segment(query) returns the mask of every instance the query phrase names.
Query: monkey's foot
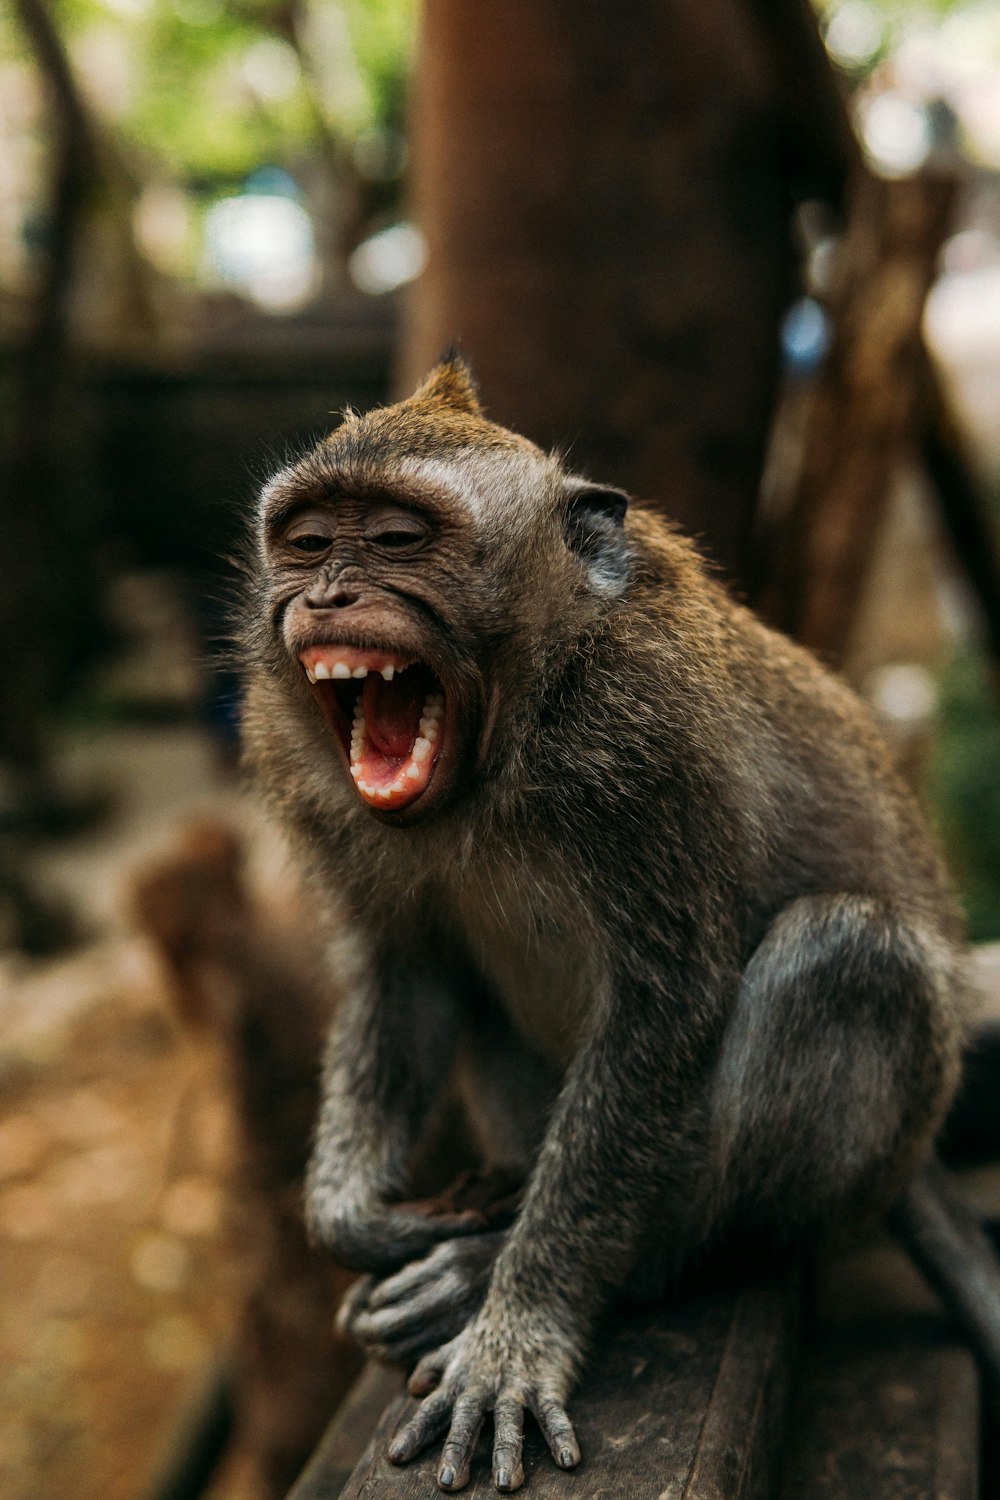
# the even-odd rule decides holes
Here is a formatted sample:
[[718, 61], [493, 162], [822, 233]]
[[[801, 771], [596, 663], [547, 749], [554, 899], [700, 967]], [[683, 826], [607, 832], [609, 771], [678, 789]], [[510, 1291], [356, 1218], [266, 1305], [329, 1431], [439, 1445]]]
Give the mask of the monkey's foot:
[[460, 1332], [478, 1311], [486, 1293], [494, 1261], [507, 1236], [499, 1232], [444, 1242], [422, 1258], [379, 1282], [369, 1277], [357, 1282], [342, 1303], [337, 1320], [339, 1329], [351, 1335], [374, 1357], [404, 1364], [440, 1346]]
[[563, 1403], [568, 1382], [564, 1362], [543, 1351], [547, 1341], [534, 1338], [526, 1352], [515, 1352], [513, 1330], [499, 1339], [488, 1321], [480, 1317], [448, 1344], [422, 1360], [410, 1378], [410, 1393], [427, 1397], [413, 1417], [400, 1426], [389, 1445], [388, 1458], [395, 1464], [406, 1464], [434, 1440], [447, 1433], [437, 1474], [438, 1487], [447, 1491], [461, 1490], [469, 1481], [472, 1456], [487, 1413], [492, 1411], [494, 1423], [492, 1470], [494, 1484], [501, 1493], [517, 1490], [525, 1482], [522, 1455], [525, 1408], [535, 1416], [557, 1465], [565, 1470], [577, 1466], [581, 1456], [574, 1430]]
[[466, 1171], [434, 1197], [400, 1203], [397, 1207], [408, 1212], [426, 1213], [431, 1216], [477, 1211], [483, 1215], [483, 1228], [499, 1229], [509, 1227], [519, 1209], [524, 1187], [524, 1173], [508, 1167], [496, 1166], [487, 1169]]

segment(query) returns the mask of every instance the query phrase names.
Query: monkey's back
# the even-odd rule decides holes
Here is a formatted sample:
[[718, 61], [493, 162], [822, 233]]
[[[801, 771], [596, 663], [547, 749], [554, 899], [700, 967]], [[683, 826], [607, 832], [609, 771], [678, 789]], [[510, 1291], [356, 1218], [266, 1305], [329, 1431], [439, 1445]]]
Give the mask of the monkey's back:
[[697, 739], [712, 742], [712, 759], [741, 791], [745, 810], [762, 836], [754, 878], [760, 899], [775, 911], [796, 895], [819, 891], [861, 892], [919, 906], [922, 916], [954, 941], [962, 930], [944, 866], [912, 790], [903, 782], [891, 750], [866, 705], [850, 687], [802, 647], [769, 627], [734, 599], [711, 577], [690, 543], [652, 515], [640, 511], [636, 518], [637, 542], [649, 562], [649, 614], [669, 685], [677, 679], [673, 659], [680, 656], [699, 707]]

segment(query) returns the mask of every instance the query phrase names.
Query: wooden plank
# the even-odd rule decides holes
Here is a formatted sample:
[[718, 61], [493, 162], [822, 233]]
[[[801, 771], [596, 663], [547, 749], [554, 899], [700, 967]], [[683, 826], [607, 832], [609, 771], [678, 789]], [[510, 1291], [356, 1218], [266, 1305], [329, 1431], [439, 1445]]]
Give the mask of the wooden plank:
[[972, 1359], [899, 1250], [886, 1246], [843, 1263], [826, 1289], [825, 1306], [802, 1368], [780, 1500], [975, 1500], [979, 1493], [979, 1381]]
[[[762, 1500], [771, 1496], [784, 1435], [790, 1381], [797, 1348], [799, 1292], [796, 1278], [781, 1283], [753, 1286], [734, 1293], [701, 1296], [650, 1313], [609, 1316], [571, 1409], [585, 1458], [580, 1468], [571, 1474], [556, 1470], [533, 1423], [526, 1442], [525, 1471], [532, 1494], [592, 1500]], [[406, 1397], [394, 1401], [383, 1415], [361, 1461], [346, 1487], [338, 1490], [337, 1439], [332, 1429], [290, 1500], [328, 1500], [339, 1493], [343, 1500], [425, 1500], [436, 1493], [435, 1472], [440, 1445], [404, 1469], [393, 1468], [384, 1457], [390, 1435], [415, 1404]], [[481, 1441], [466, 1496], [493, 1500], [488, 1433]], [[345, 1408], [333, 1426], [341, 1431], [356, 1419]]]
[[931, 1325], [903, 1325], [892, 1330], [879, 1323], [827, 1336], [811, 1354], [802, 1375], [806, 1408], [800, 1423], [796, 1421], [781, 1500], [951, 1500], [974, 1500], [978, 1493], [978, 1385], [970, 1354], [942, 1339], [941, 1330]]
[[335, 1500], [342, 1492], [356, 1466], [364, 1455], [373, 1430], [389, 1402], [396, 1402], [403, 1387], [403, 1374], [399, 1371], [369, 1361], [353, 1385], [303, 1473], [288, 1496], [288, 1500]]

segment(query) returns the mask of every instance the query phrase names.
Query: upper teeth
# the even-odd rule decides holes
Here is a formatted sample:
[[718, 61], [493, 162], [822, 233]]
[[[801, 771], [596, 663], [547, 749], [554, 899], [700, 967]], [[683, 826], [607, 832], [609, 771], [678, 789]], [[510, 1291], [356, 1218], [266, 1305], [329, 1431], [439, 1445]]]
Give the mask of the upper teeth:
[[370, 671], [377, 672], [387, 681], [391, 681], [395, 674], [403, 672], [411, 664], [406, 662], [388, 663], [380, 667], [371, 667], [360, 665], [352, 667], [345, 661], [334, 661], [332, 664], [318, 659], [312, 666], [305, 667], [308, 680], [313, 683], [319, 680], [331, 680], [362, 679], [367, 677]]

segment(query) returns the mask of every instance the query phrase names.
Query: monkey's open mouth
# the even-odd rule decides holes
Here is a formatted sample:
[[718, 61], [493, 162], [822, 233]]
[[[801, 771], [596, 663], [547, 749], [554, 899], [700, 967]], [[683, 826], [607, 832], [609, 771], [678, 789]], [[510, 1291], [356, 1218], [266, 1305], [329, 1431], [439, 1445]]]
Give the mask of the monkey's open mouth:
[[446, 696], [439, 680], [426, 664], [390, 653], [336, 645], [309, 646], [299, 654], [300, 661], [343, 750], [359, 796], [370, 807], [391, 812], [408, 806], [428, 787], [443, 744]]

